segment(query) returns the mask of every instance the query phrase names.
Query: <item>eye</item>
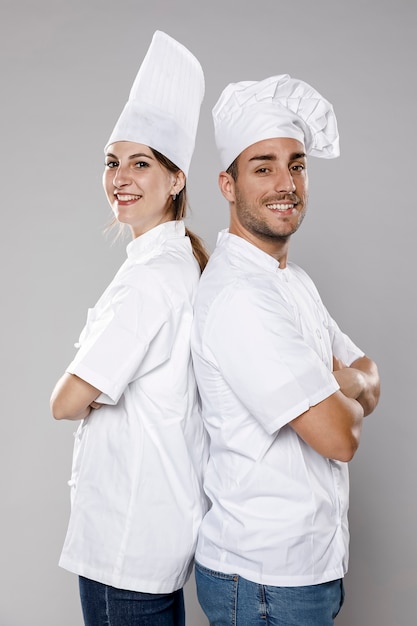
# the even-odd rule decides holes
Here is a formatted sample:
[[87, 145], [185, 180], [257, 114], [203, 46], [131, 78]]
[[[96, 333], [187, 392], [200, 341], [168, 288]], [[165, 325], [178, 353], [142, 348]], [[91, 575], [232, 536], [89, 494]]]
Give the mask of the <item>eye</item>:
[[299, 173], [303, 172], [306, 168], [305, 165], [301, 164], [293, 164], [290, 168], [291, 171], [294, 172]]
[[105, 163], [105, 167], [109, 169], [110, 169], [114, 168], [118, 166], [118, 162], [114, 161], [108, 161], [106, 162]]
[[256, 173], [261, 174], [266, 174], [270, 171], [268, 167], [267, 167], [264, 166], [257, 169], [256, 168]]
[[141, 169], [139, 168], [149, 167], [149, 163], [144, 161], [138, 161], [135, 163], [135, 167]]

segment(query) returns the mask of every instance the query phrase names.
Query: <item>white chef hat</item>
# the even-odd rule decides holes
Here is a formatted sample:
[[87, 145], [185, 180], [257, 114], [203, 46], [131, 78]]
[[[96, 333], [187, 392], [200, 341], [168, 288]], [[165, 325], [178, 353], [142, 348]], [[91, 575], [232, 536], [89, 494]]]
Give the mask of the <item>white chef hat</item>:
[[339, 156], [339, 138], [336, 118], [331, 104], [326, 100], [310, 85], [300, 80], [292, 78], [286, 74], [271, 77], [258, 82], [246, 81], [230, 84], [225, 88], [213, 109], [213, 117], [215, 129], [215, 138], [223, 169], [227, 169], [239, 154], [250, 145], [262, 140], [280, 137], [294, 138], [303, 143], [307, 154], [325, 158], [334, 158]]
[[155, 149], [169, 159], [187, 175], [194, 149], [201, 103], [203, 99], [205, 87], [203, 71], [200, 64], [187, 48], [163, 32], [155, 31], [151, 43], [132, 86], [128, 100], [105, 147], [117, 141], [130, 141], [143, 144]]

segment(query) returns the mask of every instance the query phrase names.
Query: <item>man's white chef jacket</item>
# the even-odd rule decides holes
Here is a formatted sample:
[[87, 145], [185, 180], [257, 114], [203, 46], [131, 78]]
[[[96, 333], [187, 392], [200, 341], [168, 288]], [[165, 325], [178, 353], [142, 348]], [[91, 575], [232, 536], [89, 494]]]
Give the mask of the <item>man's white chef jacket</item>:
[[340, 578], [346, 573], [348, 557], [348, 470], [346, 464], [324, 458], [300, 439], [287, 423], [335, 392], [339, 387], [331, 371], [333, 354], [349, 365], [363, 354], [339, 328], [327, 312], [313, 283], [303, 270], [291, 263], [284, 269], [270, 256], [243, 239], [225, 231], [220, 233], [216, 248], [201, 279], [196, 300], [192, 339], [193, 360], [198, 384], [202, 398], [203, 417], [211, 439], [210, 458], [205, 477], [205, 489], [213, 505], [200, 526], [196, 560], [208, 568], [230, 574], [234, 573], [261, 584], [281, 586], [312, 585]]

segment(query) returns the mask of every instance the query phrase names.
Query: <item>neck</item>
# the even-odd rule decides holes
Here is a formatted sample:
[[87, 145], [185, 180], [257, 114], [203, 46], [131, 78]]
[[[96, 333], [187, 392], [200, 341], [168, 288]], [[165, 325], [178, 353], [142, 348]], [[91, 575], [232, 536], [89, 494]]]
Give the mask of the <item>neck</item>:
[[244, 239], [272, 257], [279, 262], [280, 269], [286, 268], [290, 239], [290, 237], [270, 237], [253, 233], [245, 229], [239, 224], [231, 223], [229, 227], [229, 232]]

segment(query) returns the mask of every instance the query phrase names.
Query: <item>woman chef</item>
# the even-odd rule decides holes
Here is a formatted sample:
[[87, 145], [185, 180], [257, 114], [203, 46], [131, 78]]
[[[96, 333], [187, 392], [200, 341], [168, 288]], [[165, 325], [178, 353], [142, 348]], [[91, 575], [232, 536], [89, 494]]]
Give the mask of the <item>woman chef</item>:
[[129, 225], [133, 238], [127, 247], [127, 259], [93, 309], [89, 310], [86, 325], [81, 334], [76, 355], [51, 395], [51, 412], [56, 419], [82, 420], [76, 434], [71, 481], [71, 518], [59, 565], [79, 575], [82, 607], [86, 626], [184, 625], [184, 611], [182, 589], [190, 573], [199, 523], [207, 507], [202, 489], [202, 472], [206, 457], [205, 436], [198, 412], [196, 387], [190, 356], [190, 332], [194, 294], [208, 255], [199, 239], [185, 228], [186, 179], [193, 151], [204, 87], [203, 70], [195, 57], [183, 45], [157, 30], [132, 87], [129, 99], [105, 147], [104, 189], [117, 222]]

